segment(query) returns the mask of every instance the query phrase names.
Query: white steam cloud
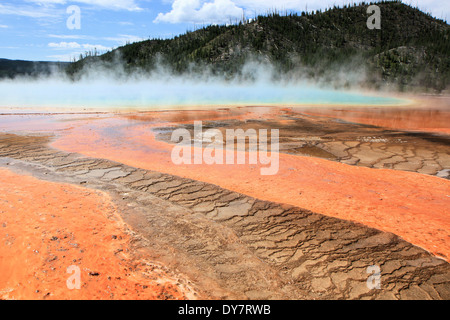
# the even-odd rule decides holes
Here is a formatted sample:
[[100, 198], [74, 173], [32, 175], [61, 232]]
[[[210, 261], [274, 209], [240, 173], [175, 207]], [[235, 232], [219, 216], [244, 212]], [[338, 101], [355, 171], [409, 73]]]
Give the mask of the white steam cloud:
[[400, 103], [397, 99], [387, 98], [376, 95], [368, 95], [356, 90], [335, 90], [328, 84], [349, 82], [358, 83], [364, 80], [364, 73], [337, 69], [329, 70], [334, 79], [323, 78], [318, 81], [312, 82], [305, 77], [306, 70], [293, 75], [281, 75], [276, 73], [270, 64], [253, 61], [244, 64], [240, 74], [230, 79], [215, 75], [206, 67], [203, 72], [189, 72], [184, 75], [175, 75], [165, 67], [161, 66], [149, 73], [139, 72], [126, 72], [123, 63], [115, 62], [113, 66], [101, 63], [89, 66], [84, 69], [77, 80], [72, 79], [63, 72], [53, 72], [51, 76], [39, 77], [22, 77], [0, 81], [0, 113], [33, 112], [100, 111], [133, 110], [150, 110], [176, 108], [225, 106], [322, 104], [339, 105], [372, 105]]

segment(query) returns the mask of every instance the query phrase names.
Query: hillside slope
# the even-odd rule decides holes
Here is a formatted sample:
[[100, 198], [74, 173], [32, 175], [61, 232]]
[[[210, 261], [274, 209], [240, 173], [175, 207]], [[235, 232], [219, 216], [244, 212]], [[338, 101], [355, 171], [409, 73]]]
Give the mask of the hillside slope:
[[116, 49], [101, 56], [88, 56], [68, 67], [69, 74], [76, 75], [85, 66], [95, 62], [115, 62], [117, 56], [122, 58], [128, 71], [143, 70], [150, 71], [163, 64], [176, 73], [201, 72], [207, 66], [213, 73], [228, 76], [240, 75], [244, 64], [250, 60], [271, 63], [280, 77], [288, 77], [319, 79], [340, 86], [358, 84], [371, 87], [390, 87], [398, 90], [407, 90], [416, 89], [440, 92], [448, 87], [450, 76], [450, 25], [401, 2], [377, 2], [381, 9], [381, 30], [368, 30], [366, 23], [369, 16], [366, 11], [369, 4], [362, 4], [340, 8], [335, 8], [322, 12], [280, 15], [275, 13], [231, 26], [210, 26], [170, 39], [156, 39], [130, 44]]

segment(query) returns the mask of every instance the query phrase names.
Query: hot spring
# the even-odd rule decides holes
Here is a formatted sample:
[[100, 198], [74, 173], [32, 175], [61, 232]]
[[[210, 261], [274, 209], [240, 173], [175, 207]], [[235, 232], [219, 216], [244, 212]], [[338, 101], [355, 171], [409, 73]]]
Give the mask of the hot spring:
[[375, 106], [405, 104], [407, 100], [357, 92], [328, 89], [304, 83], [298, 84], [281, 84], [269, 82], [242, 83], [218, 81], [199, 81], [175, 79], [166, 80], [144, 79], [120, 81], [116, 80], [90, 80], [74, 82], [66, 79], [53, 79], [39, 80], [24, 79], [20, 80], [5, 80], [0, 82], [0, 108], [3, 113], [18, 112], [40, 112], [47, 111], [56, 112], [88, 110], [98, 111], [147, 110], [218, 106], [310, 105]]

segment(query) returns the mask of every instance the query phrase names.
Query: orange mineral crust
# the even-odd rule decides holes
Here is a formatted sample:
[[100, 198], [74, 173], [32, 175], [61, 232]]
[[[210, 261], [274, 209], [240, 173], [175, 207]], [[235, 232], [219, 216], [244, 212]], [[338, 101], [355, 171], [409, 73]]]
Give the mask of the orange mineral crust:
[[450, 96], [446, 95], [439, 96], [425, 95], [399, 95], [399, 98], [405, 98], [412, 101], [409, 105], [387, 107], [383, 106], [367, 108], [361, 107], [350, 107], [340, 108], [325, 106], [321, 108], [311, 108], [305, 107], [293, 108], [293, 111], [297, 109], [306, 114], [317, 116], [323, 116], [335, 119], [339, 119], [351, 122], [376, 126], [389, 129], [435, 133], [439, 134], [450, 135]]
[[[71, 185], [40, 181], [32, 177], [19, 175], [5, 169], [0, 170], [0, 299], [178, 299], [185, 298], [183, 293], [176, 287], [175, 281], [156, 265], [142, 260], [130, 259], [130, 237], [126, 232], [126, 227], [117, 213], [107, 194]], [[78, 278], [80, 289], [76, 288]]]
[[[171, 155], [173, 145], [156, 140], [150, 124], [127, 126], [120, 125], [120, 120], [113, 123], [102, 122], [79, 127], [65, 133], [51, 145], [66, 151], [79, 153], [98, 158], [105, 158], [132, 166], [171, 174], [218, 185], [224, 188], [264, 200], [289, 204], [327, 215], [358, 222], [385, 231], [395, 233], [410, 242], [448, 260], [450, 256], [450, 181], [422, 174], [384, 169], [375, 169], [352, 166], [322, 159], [283, 154], [279, 155], [279, 172], [272, 176], [261, 176], [260, 171], [261, 165], [176, 165], [172, 162]], [[110, 130], [114, 123], [115, 129]]]
[[303, 110], [303, 113], [314, 116], [321, 116], [341, 119], [349, 122], [366, 124], [391, 129], [397, 129], [411, 131], [438, 133], [450, 135], [450, 110], [418, 110], [399, 109], [373, 108], [369, 111], [362, 109], [328, 109], [324, 108], [315, 110], [311, 109]]

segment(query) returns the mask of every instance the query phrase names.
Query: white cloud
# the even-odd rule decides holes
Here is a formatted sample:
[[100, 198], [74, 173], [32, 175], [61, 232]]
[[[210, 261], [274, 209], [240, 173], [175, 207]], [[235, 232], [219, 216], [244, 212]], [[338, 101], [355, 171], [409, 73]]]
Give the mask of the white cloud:
[[[119, 45], [123, 45], [127, 43], [132, 42], [130, 43], [137, 42], [147, 40], [147, 39], [135, 35], [119, 34], [116, 36], [100, 37], [85, 35], [69, 35], [65, 34], [61, 35], [49, 34], [48, 37], [50, 38], [66, 40], [85, 40], [106, 41], [115, 42]], [[57, 45], [62, 46], [66, 46], [70, 44], [74, 44], [74, 42], [62, 42], [58, 43], [52, 43], [52, 47], [56, 47]]]
[[57, 54], [53, 55], [48, 55], [47, 58], [52, 58], [50, 59], [60, 61], [67, 62], [71, 62], [75, 60], [84, 55], [88, 51], [92, 51], [90, 52], [96, 51], [101, 54], [103, 52], [113, 49], [102, 45], [82, 44], [75, 42], [61, 42], [59, 43], [49, 43], [48, 46], [53, 49], [57, 50], [66, 51], [66, 53]]
[[103, 37], [102, 40], [111, 41], [117, 42], [119, 45], [125, 45], [126, 43], [130, 43], [148, 40], [141, 37], [132, 35], [130, 35], [120, 34], [115, 37]]
[[281, 10], [290, 10], [301, 11], [305, 10], [306, 3], [309, 6], [317, 6], [319, 7], [324, 6], [328, 3], [334, 2], [335, 3], [340, 1], [332, 1], [314, 0], [305, 1], [297, 0], [279, 0], [275, 1], [269, 0], [234, 0], [236, 5], [247, 8], [249, 12], [250, 11], [255, 11], [258, 13], [263, 13], [268, 10], [274, 9]]
[[68, 49], [81, 48], [81, 46], [79, 43], [75, 42], [62, 42], [58, 43], [50, 43], [47, 45], [51, 48], [62, 49]]
[[35, 6], [21, 6], [13, 5], [5, 4], [7, 5], [0, 4], [0, 14], [9, 15], [14, 15], [27, 17], [34, 18], [47, 18], [59, 16], [53, 11], [48, 8], [44, 7], [40, 8], [36, 8]]
[[50, 34], [47, 36], [51, 38], [62, 39], [85, 39], [94, 40], [95, 38], [95, 37], [83, 35], [60, 35]]
[[48, 6], [66, 4], [70, 3], [71, 4], [77, 3], [89, 5], [95, 7], [99, 7], [103, 9], [119, 10], [136, 11], [141, 11], [142, 9], [137, 5], [136, 0], [26, 0], [27, 2], [31, 2], [43, 6]]
[[157, 17], [154, 21], [156, 23], [162, 22], [175, 23], [225, 23], [231, 20], [241, 19], [243, 15], [243, 9], [238, 7], [232, 0], [213, 0], [209, 1], [199, 0], [175, 0], [172, 5], [172, 10], [167, 13], [159, 13]]
[[36, 4], [43, 5], [60, 4], [64, 4], [68, 1], [64, 0], [24, 0], [27, 2], [38, 3]]
[[48, 44], [49, 48], [64, 50], [79, 49], [89, 50], [106, 51], [111, 49], [112, 48], [97, 44], [96, 45], [88, 44], [80, 44], [76, 42], [61, 42], [57, 43], [53, 42]]
[[[247, 17], [252, 17], [255, 15], [264, 14], [275, 9], [279, 11], [294, 11], [298, 12], [305, 11], [310, 11], [329, 8], [335, 5], [341, 7], [346, 4], [359, 3], [355, 0], [256, 0], [161, 0], [164, 2], [172, 3], [172, 11], [165, 13], [159, 13], [154, 22], [185, 23], [222, 23], [241, 18], [244, 11]], [[441, 18], [450, 17], [450, 7], [446, 1], [438, 0], [402, 0], [402, 2], [414, 6], [418, 6], [422, 11], [431, 12], [434, 17]]]
[[[279, 10], [287, 10], [304, 11], [307, 5], [309, 11], [311, 10], [324, 9], [328, 7], [333, 7], [334, 5], [342, 7], [343, 5], [356, 3], [357, 4], [364, 0], [275, 0], [277, 1], [269, 0], [232, 0], [236, 5], [250, 10], [263, 11], [275, 8]], [[437, 0], [402, 0], [403, 3], [411, 5], [414, 7], [417, 6], [425, 11], [448, 11], [448, 5], [447, 1]], [[371, 1], [366, 1], [364, 2], [368, 3]]]
[[78, 57], [84, 53], [82, 52], [73, 52], [68, 54], [52, 55], [48, 55], [47, 58], [52, 58], [50, 59], [55, 60], [63, 62], [71, 62], [75, 59], [80, 58]]
[[275, 9], [281, 11], [295, 11], [299, 12], [307, 10], [309, 11], [313, 10], [322, 9], [336, 5], [341, 5], [356, 2], [351, 0], [279, 0], [275, 1], [271, 0], [172, 0], [172, 11], [165, 13], [159, 13], [154, 22], [185, 23], [225, 23], [231, 20], [241, 19], [244, 13], [248, 16], [263, 14]]
[[83, 44], [82, 47], [83, 49], [88, 50], [106, 51], [110, 50], [113, 48], [97, 44], [95, 45], [87, 44]]
[[6, 25], [0, 25], [0, 29], [5, 29], [10, 27]]

